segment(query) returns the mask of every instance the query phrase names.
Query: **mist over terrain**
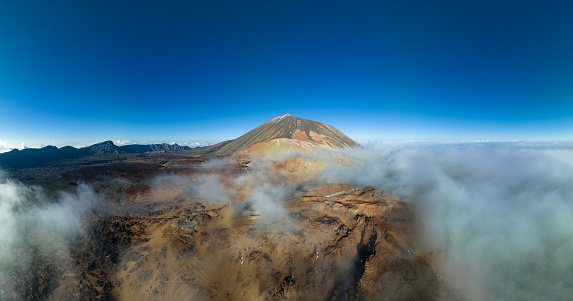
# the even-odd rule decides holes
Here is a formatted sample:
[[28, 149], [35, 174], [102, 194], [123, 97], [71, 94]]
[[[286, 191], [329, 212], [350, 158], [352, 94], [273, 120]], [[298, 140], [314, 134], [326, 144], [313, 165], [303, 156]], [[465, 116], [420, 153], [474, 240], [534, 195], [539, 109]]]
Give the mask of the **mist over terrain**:
[[[83, 229], [84, 221], [92, 214], [91, 210], [95, 208], [102, 200], [89, 185], [79, 185], [74, 193], [60, 193], [58, 197], [54, 199], [48, 198], [39, 186], [27, 186], [13, 180], [7, 179], [4, 174], [0, 174], [0, 236], [0, 286], [2, 294], [10, 292], [19, 275], [13, 270], [9, 273], [5, 273], [12, 265], [17, 264], [20, 269], [26, 270], [41, 256], [56, 260], [61, 265], [71, 265], [68, 248], [77, 238], [84, 235]], [[42, 283], [31, 283], [30, 285], [38, 286]]]
[[[390, 144], [374, 143], [361, 148], [347, 148], [332, 152], [318, 149], [309, 153], [293, 152], [258, 157], [252, 171], [232, 180], [237, 184], [245, 185], [247, 178], [252, 188], [248, 199], [263, 221], [274, 221], [288, 213], [281, 202], [293, 196], [296, 184], [285, 185], [269, 171], [273, 163], [304, 156], [310, 164], [325, 164], [312, 181], [318, 184], [337, 183], [374, 187], [380, 192], [396, 196], [412, 205], [415, 211], [417, 252], [434, 256], [433, 262], [441, 276], [451, 283], [470, 300], [514, 300], [566, 300], [573, 292], [573, 260], [570, 255], [573, 247], [573, 144], [564, 142], [503, 142], [499, 143], [418, 143]], [[236, 198], [217, 175], [203, 175], [187, 184], [192, 196], [216, 202]], [[225, 160], [213, 164], [224, 169]]]
[[[303, 185], [345, 184], [374, 188], [380, 193], [392, 195], [413, 206], [415, 233], [412, 238], [416, 247], [410, 251], [427, 258], [439, 276], [449, 283], [468, 300], [565, 300], [573, 294], [573, 260], [570, 255], [573, 250], [573, 146], [569, 143], [513, 143], [437, 143], [371, 144], [363, 147], [334, 150], [291, 151], [251, 157], [248, 162], [249, 169], [242, 173], [228, 173], [234, 163], [230, 159], [212, 160], [200, 166], [192, 177], [171, 173], [157, 176], [150, 180], [152, 200], [200, 199], [217, 206], [229, 206], [234, 219], [254, 215], [259, 229], [278, 224], [295, 226], [287, 205], [288, 201], [301, 195]], [[25, 266], [39, 251], [45, 256], [62, 258], [58, 264], [70, 264], [68, 245], [78, 237], [83, 237], [83, 222], [105, 198], [87, 185], [79, 185], [73, 193], [61, 193], [55, 198], [48, 198], [39, 187], [24, 185], [3, 175], [0, 180], [0, 282], [4, 290], [10, 291], [16, 273], [4, 273], [14, 260]], [[319, 166], [305, 178], [298, 179], [295, 173], [285, 173], [290, 167], [283, 162], [296, 162], [304, 157], [304, 168]]]
[[153, 195], [159, 199], [164, 192], [161, 188], [167, 186], [174, 187], [179, 193], [179, 197], [199, 199], [215, 204], [229, 204], [237, 215], [244, 214], [244, 210], [255, 212], [260, 219], [259, 223], [263, 224], [274, 223], [288, 219], [289, 214], [283, 203], [284, 201], [294, 197], [296, 188], [300, 183], [290, 181], [286, 176], [276, 172], [274, 163], [288, 158], [300, 156], [300, 152], [294, 152], [285, 155], [276, 155], [269, 157], [254, 156], [249, 163], [250, 168], [247, 172], [236, 175], [221, 176], [218, 172], [224, 171], [230, 168], [231, 162], [227, 159], [218, 159], [212, 160], [202, 165], [198, 170], [206, 172], [189, 177], [180, 176], [175, 174], [166, 174], [156, 177], [151, 181]]
[[320, 176], [325, 182], [354, 184], [360, 186], [373, 186], [383, 192], [398, 196], [413, 205], [416, 212], [420, 249], [436, 253], [435, 264], [443, 278], [455, 285], [469, 300], [566, 300], [573, 294], [573, 223], [573, 149], [570, 143], [495, 143], [473, 144], [437, 144], [371, 145], [361, 149], [344, 149], [339, 152], [352, 163], [326, 167]]

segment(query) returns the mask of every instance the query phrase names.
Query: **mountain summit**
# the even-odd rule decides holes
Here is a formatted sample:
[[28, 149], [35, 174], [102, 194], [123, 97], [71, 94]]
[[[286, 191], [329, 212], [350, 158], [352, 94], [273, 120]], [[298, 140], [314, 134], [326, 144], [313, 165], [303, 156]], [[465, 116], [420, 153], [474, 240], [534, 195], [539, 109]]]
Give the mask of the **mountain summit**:
[[218, 147], [214, 154], [217, 156], [227, 156], [247, 148], [257, 143], [269, 141], [275, 139], [284, 138], [304, 141], [319, 145], [335, 148], [354, 147], [358, 146], [357, 143], [337, 129], [329, 125], [314, 121], [295, 117], [289, 114], [274, 118], [234, 140], [228, 141]]

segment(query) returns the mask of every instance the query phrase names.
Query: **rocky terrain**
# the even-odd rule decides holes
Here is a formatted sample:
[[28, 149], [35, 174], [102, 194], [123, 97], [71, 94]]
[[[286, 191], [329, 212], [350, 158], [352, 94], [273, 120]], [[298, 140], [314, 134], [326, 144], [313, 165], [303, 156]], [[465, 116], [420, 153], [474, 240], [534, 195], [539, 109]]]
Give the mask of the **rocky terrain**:
[[335, 128], [288, 115], [273, 119], [236, 140], [209, 147], [170, 153], [122, 153], [106, 142], [104, 152], [73, 159], [64, 159], [32, 169], [7, 169], [8, 174], [28, 185], [39, 185], [48, 194], [74, 190], [77, 185], [87, 182], [103, 199], [87, 211], [75, 236], [44, 245], [32, 239], [17, 247], [15, 259], [0, 265], [0, 300], [350, 300], [460, 300], [460, 296], [432, 269], [432, 254], [418, 251], [415, 241], [415, 211], [400, 199], [373, 188], [321, 182], [315, 177], [326, 165], [306, 155], [313, 151], [358, 145]]

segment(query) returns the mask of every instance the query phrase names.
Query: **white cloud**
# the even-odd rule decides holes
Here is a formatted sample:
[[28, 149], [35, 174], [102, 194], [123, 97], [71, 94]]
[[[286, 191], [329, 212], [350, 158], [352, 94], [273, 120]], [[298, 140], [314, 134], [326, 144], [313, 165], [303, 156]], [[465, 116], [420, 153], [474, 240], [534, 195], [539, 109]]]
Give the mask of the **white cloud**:
[[175, 143], [182, 146], [187, 146], [192, 148], [201, 147], [212, 145], [212, 143], [204, 142], [174, 142], [171, 144]]
[[17, 277], [17, 274], [6, 275], [7, 268], [18, 258], [18, 264], [25, 270], [26, 260], [32, 254], [27, 254], [37, 248], [49, 256], [58, 256], [61, 263], [65, 262], [66, 258], [61, 257], [62, 251], [65, 255], [69, 252], [68, 243], [77, 235], [82, 233], [84, 219], [101, 200], [92, 188], [86, 185], [80, 185], [74, 193], [62, 193], [55, 199], [47, 197], [39, 187], [26, 185], [6, 178], [0, 173], [0, 283], [6, 293], [11, 290], [14, 283], [10, 278]]
[[384, 192], [399, 196], [412, 204], [424, 227], [420, 228], [426, 248], [436, 252], [441, 259], [440, 274], [450, 281], [470, 299], [485, 300], [538, 300], [544, 298], [548, 300], [566, 300], [573, 292], [573, 259], [570, 255], [573, 250], [573, 150], [570, 144], [528, 143], [501, 143], [439, 144], [423, 143], [341, 150], [343, 154], [353, 162], [352, 166], [336, 165], [326, 169], [321, 176], [323, 181], [375, 187]]
[[15, 142], [12, 142], [0, 140], [0, 153], [8, 152], [15, 149], [19, 149], [20, 150], [28, 148], [41, 148], [46, 146], [48, 145], [36, 143]]
[[116, 145], [120, 146], [127, 145], [139, 144], [135, 142], [130, 140], [116, 140], [112, 142]]

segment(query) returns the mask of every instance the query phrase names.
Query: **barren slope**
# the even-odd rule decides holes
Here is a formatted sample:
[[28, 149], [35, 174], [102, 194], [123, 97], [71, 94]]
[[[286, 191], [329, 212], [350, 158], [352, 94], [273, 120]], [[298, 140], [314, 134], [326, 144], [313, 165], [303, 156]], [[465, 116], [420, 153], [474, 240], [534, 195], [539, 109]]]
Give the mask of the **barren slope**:
[[354, 147], [359, 145], [340, 131], [331, 126], [317, 122], [292, 116], [288, 114], [278, 117], [276, 117], [236, 139], [231, 141], [214, 152], [214, 155], [221, 157], [230, 155], [247, 148], [257, 143], [271, 140], [279, 138], [284, 138], [295, 139], [309, 142], [320, 145], [328, 146], [333, 148]]

